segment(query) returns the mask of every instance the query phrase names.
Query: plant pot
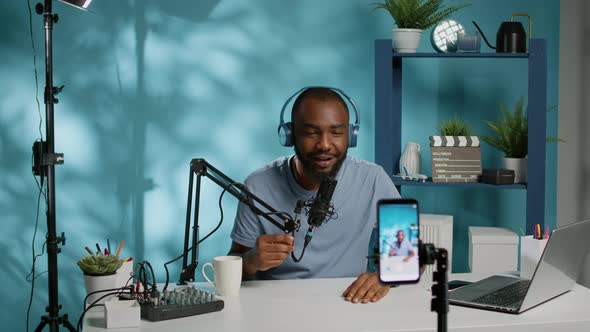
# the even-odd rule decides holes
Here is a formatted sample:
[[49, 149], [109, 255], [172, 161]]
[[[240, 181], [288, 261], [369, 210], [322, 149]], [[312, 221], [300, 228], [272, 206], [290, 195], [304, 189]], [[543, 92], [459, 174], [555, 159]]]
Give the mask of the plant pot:
[[504, 158], [504, 168], [514, 170], [515, 174], [514, 183], [527, 183], [527, 165], [528, 163], [526, 158]]
[[[97, 291], [116, 288], [117, 286], [117, 281], [119, 277], [116, 273], [113, 273], [109, 275], [99, 275], [97, 276], [84, 274], [84, 282], [86, 290], [86, 294]], [[103, 292], [94, 294], [89, 296], [87, 300], [87, 305], [89, 305], [104, 295], [112, 291], [107, 292]], [[111, 299], [113, 295], [104, 298], [96, 304], [101, 304]]]
[[423, 30], [417, 29], [392, 29], [392, 47], [395, 52], [404, 53], [415, 53], [419, 45], [420, 40], [421, 36]]

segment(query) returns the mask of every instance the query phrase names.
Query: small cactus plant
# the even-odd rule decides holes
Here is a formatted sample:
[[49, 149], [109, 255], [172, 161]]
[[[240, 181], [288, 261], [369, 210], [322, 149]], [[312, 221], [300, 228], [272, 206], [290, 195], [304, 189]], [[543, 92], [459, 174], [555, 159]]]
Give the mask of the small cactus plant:
[[83, 272], [84, 274], [97, 276], [100, 275], [109, 275], [115, 273], [117, 269], [121, 268], [123, 261], [114, 255], [105, 255], [100, 254], [96, 255], [92, 255], [86, 256], [77, 262], [77, 264]]

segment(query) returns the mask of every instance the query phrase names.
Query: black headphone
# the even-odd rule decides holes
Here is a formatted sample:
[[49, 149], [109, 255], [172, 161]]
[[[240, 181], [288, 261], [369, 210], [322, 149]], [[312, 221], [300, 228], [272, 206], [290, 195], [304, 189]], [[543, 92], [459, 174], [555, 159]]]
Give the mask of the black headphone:
[[349, 128], [348, 147], [356, 147], [359, 128], [360, 126], [360, 114], [355, 103], [345, 92], [340, 89], [328, 87], [316, 86], [309, 86], [301, 89], [287, 99], [282, 107], [280, 115], [280, 123], [278, 127], [278, 135], [280, 144], [287, 147], [290, 147], [294, 145], [293, 130], [293, 126], [292, 122], [284, 122], [284, 112], [291, 100], [305, 90], [313, 88], [326, 88], [336, 92], [347, 99], [354, 110], [356, 119], [354, 124], [349, 124]]

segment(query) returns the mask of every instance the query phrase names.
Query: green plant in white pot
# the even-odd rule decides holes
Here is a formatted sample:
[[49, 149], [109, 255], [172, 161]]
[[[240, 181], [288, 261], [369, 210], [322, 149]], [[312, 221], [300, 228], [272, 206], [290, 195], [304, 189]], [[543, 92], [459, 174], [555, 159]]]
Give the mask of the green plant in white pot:
[[446, 7], [442, 4], [444, 0], [385, 0], [381, 3], [373, 3], [374, 9], [383, 9], [388, 11], [394, 20], [398, 28], [392, 30], [392, 47], [396, 52], [407, 53], [414, 53], [418, 47], [422, 31], [436, 24], [458, 10], [469, 5], [467, 4]]
[[[528, 118], [526, 110], [524, 108], [524, 97], [521, 97], [517, 103], [512, 115], [502, 103], [500, 107], [502, 117], [498, 116], [497, 121], [484, 121], [494, 133], [494, 135], [481, 135], [483, 141], [491, 145], [504, 153], [504, 168], [515, 170], [515, 183], [527, 183], [527, 165], [528, 145]], [[566, 142], [558, 137], [549, 136], [545, 139], [547, 143], [554, 142]]]
[[[116, 287], [117, 283], [117, 277], [116, 272], [122, 265], [124, 262], [114, 255], [106, 255], [99, 254], [86, 256], [77, 262], [77, 264], [84, 274], [84, 282], [88, 294], [108, 289], [112, 289]], [[99, 299], [109, 292], [100, 292], [89, 296], [88, 303], [90, 304]], [[111, 298], [110, 296], [102, 299], [97, 303], [103, 303]]]
[[504, 168], [515, 170], [515, 183], [526, 183], [528, 144], [528, 117], [524, 107], [524, 97], [521, 97], [516, 105], [513, 113], [510, 113], [504, 105], [500, 104], [501, 116], [498, 116], [496, 121], [484, 121], [494, 133], [494, 135], [482, 135], [482, 140], [504, 153]]

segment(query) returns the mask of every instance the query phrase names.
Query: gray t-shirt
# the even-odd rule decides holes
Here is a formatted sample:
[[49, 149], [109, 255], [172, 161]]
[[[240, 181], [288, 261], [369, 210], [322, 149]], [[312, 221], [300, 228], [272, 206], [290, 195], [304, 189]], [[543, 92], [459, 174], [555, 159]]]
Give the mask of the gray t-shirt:
[[[337, 218], [328, 221], [316, 229], [315, 234], [309, 244], [301, 261], [297, 263], [290, 257], [279, 266], [265, 271], [259, 271], [256, 276], [261, 279], [285, 279], [341, 277], [355, 277], [366, 271], [371, 234], [376, 221], [377, 201], [384, 198], [399, 198], [399, 192], [381, 166], [347, 155], [336, 177], [337, 184], [332, 201]], [[297, 200], [310, 200], [317, 192], [305, 190], [297, 183], [289, 166], [290, 157], [282, 157], [257, 170], [247, 177], [245, 184], [247, 189], [280, 212], [286, 212], [293, 216]], [[254, 247], [258, 236], [264, 234], [283, 234], [282, 230], [262, 217], [256, 216], [248, 206], [240, 202], [231, 236], [235, 242], [248, 247]], [[295, 257], [300, 256], [306, 231], [309, 227], [305, 213], [301, 214], [301, 229], [295, 233]]]

